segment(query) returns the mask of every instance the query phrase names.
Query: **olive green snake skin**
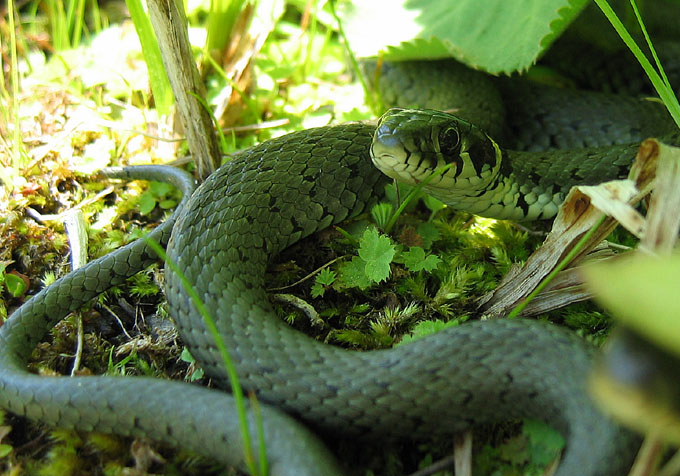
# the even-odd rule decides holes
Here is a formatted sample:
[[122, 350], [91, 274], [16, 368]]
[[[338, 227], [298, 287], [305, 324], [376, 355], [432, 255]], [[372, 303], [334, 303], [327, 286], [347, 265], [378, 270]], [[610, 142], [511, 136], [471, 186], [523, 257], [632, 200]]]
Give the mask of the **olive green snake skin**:
[[[215, 320], [244, 388], [255, 391], [260, 402], [271, 475], [340, 475], [344, 470], [302, 421], [316, 430], [392, 438], [411, 438], [460, 431], [480, 423], [527, 417], [545, 420], [564, 434], [567, 443], [558, 476], [621, 475], [630, 466], [636, 439], [605, 417], [591, 402], [585, 389], [593, 349], [579, 338], [554, 325], [524, 320], [498, 320], [468, 323], [394, 349], [365, 352], [351, 351], [322, 344], [290, 328], [273, 313], [264, 288], [265, 269], [271, 257], [304, 237], [366, 211], [379, 198], [388, 179], [375, 168], [369, 156], [375, 125], [352, 124], [298, 131], [244, 151], [209, 177], [193, 194], [191, 180], [180, 172], [154, 167], [108, 171], [111, 177], [167, 180], [182, 189], [187, 197], [173, 217], [155, 231], [153, 238], [166, 245], [169, 258], [177, 263]], [[51, 425], [153, 438], [197, 451], [244, 469], [243, 450], [232, 398], [226, 393], [183, 383], [144, 378], [79, 377], [71, 378], [44, 378], [26, 372], [26, 362], [35, 346], [56, 322], [112, 285], [117, 284], [157, 259], [142, 240], [97, 260], [57, 281], [24, 304], [0, 330], [0, 407]], [[166, 293], [171, 313], [188, 348], [214, 382], [227, 389], [228, 380], [216, 346], [175, 273], [166, 268]], [[630, 163], [635, 146], [620, 147], [617, 157]], [[254, 417], [250, 414], [251, 434], [255, 434]]]

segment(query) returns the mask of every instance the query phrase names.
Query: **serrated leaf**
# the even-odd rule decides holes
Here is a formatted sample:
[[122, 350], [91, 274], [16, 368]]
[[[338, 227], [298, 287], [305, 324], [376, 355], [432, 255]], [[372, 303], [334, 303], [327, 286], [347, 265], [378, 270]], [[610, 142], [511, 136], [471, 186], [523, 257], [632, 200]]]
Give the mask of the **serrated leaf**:
[[389, 238], [380, 234], [376, 228], [370, 227], [364, 233], [360, 241], [359, 256], [365, 263], [365, 273], [368, 279], [377, 283], [382, 281], [388, 278], [390, 273], [390, 264], [397, 250]]
[[325, 293], [326, 288], [321, 284], [317, 282], [317, 283], [313, 284], [312, 288], [311, 289], [311, 296], [314, 298], [323, 297]]
[[358, 57], [372, 57], [383, 54], [384, 59], [394, 60], [417, 59], [431, 59], [451, 56], [466, 64], [492, 73], [509, 72], [525, 69], [532, 65], [538, 56], [559, 35], [586, 4], [586, 0], [485, 0], [482, 4], [477, 0], [375, 0], [348, 4], [342, 12], [344, 27], [352, 49]]
[[427, 321], [423, 321], [417, 324], [411, 331], [410, 335], [405, 335], [398, 344], [399, 346], [421, 338], [438, 332], [446, 328], [458, 325], [458, 320], [453, 320], [445, 322], [441, 320], [429, 320]]
[[407, 269], [414, 272], [423, 271], [431, 272], [441, 263], [441, 259], [436, 255], [432, 254], [426, 255], [425, 251], [421, 247], [415, 246], [417, 247], [410, 247], [409, 251], [402, 253], [402, 260]]
[[379, 228], [384, 229], [388, 223], [391, 217], [393, 212], [393, 208], [392, 204], [383, 202], [384, 203], [379, 203], [373, 206], [371, 210], [371, 214], [376, 224]]
[[366, 275], [365, 268], [366, 262], [356, 255], [352, 260], [341, 265], [339, 269], [339, 275], [341, 283], [347, 287], [356, 287], [362, 289], [368, 288], [373, 283]]
[[315, 279], [315, 282], [321, 285], [329, 286], [333, 284], [337, 276], [335, 272], [327, 268], [325, 268], [319, 272]]

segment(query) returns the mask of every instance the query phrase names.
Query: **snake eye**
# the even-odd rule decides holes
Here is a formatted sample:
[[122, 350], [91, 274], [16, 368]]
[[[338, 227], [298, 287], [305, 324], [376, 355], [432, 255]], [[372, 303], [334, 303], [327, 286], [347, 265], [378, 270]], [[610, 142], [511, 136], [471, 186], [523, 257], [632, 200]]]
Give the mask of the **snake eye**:
[[453, 127], [449, 127], [441, 132], [438, 138], [440, 152], [448, 157], [456, 157], [459, 155], [461, 146], [460, 135], [458, 129]]

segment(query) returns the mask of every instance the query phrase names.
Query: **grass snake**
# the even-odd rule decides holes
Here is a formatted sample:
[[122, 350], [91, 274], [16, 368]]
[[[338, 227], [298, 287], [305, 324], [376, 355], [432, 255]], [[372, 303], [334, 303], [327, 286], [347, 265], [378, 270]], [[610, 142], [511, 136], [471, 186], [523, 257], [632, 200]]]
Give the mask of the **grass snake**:
[[[211, 175], [194, 193], [191, 179], [180, 171], [152, 166], [108, 171], [109, 177], [166, 180], [184, 190], [185, 198], [173, 216], [151, 234], [167, 247], [167, 252], [191, 282], [216, 322], [245, 389], [255, 391], [260, 401], [271, 475], [344, 475], [344, 469], [309, 428], [349, 434], [413, 438], [463, 430], [480, 423], [527, 417], [545, 420], [564, 434], [567, 444], [557, 475], [621, 475], [630, 464], [636, 439], [597, 410], [587, 395], [585, 383], [594, 350], [585, 341], [554, 325], [528, 320], [497, 320], [467, 323], [394, 349], [360, 352], [329, 346], [302, 335], [276, 317], [265, 293], [264, 276], [269, 258], [304, 237], [368, 210], [381, 196], [388, 179], [374, 167], [369, 155], [371, 146], [394, 153], [394, 140], [376, 137], [374, 124], [349, 124], [295, 132], [243, 151]], [[244, 469], [242, 444], [230, 394], [189, 384], [139, 377], [101, 377], [47, 378], [31, 374], [25, 369], [32, 350], [56, 322], [94, 297], [158, 259], [144, 241], [136, 241], [60, 279], [23, 304], [0, 329], [0, 407], [51, 425], [153, 438], [197, 451]], [[457, 175], [486, 177], [489, 170], [502, 170], [502, 177], [513, 175], [523, 197], [529, 195], [523, 185], [552, 186], [556, 194], [580, 179], [577, 173], [549, 175], [560, 163], [540, 160], [562, 153], [540, 152], [521, 163], [521, 155], [488, 143], [461, 147], [471, 158], [476, 148], [497, 150], [484, 165]], [[177, 277], [169, 267], [166, 271], [166, 294], [171, 314], [187, 347], [215, 383], [226, 388], [229, 383], [215, 344]], [[424, 136], [398, 136], [401, 145], [443, 143], [458, 150], [471, 132], [483, 138], [487, 135], [445, 114], [428, 112]], [[601, 170], [586, 163], [583, 168], [594, 172], [587, 180], [600, 180], [620, 175], [635, 154], [635, 145], [590, 149], [592, 163], [608, 162]], [[527, 200], [504, 207], [502, 217], [533, 218], [542, 214], [515, 215], [533, 209]], [[397, 128], [388, 115], [376, 130], [392, 134]], [[422, 118], [422, 112], [396, 111]], [[450, 127], [458, 127], [453, 141]], [[538, 173], [532, 166], [545, 163]], [[255, 421], [250, 413], [251, 435]]]

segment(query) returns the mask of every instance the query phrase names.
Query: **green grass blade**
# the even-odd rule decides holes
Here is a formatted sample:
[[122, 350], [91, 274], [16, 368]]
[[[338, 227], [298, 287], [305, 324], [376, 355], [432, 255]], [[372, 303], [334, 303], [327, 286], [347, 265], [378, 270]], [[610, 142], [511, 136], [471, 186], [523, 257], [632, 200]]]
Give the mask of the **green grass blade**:
[[239, 14], [246, 4], [246, 0], [212, 0], [206, 27], [207, 35], [205, 47], [209, 57], [211, 52], [223, 50], [231, 36], [234, 25]]
[[174, 102], [174, 97], [172, 91], [162, 60], [160, 51], [154, 31], [149, 18], [142, 5], [141, 0], [126, 0], [126, 3], [141, 43], [142, 51], [147, 67], [151, 88], [154, 98], [156, 108], [161, 115], [168, 115], [171, 107]]
[[265, 476], [269, 474], [268, 461], [266, 453], [265, 438], [259, 403], [254, 393], [250, 393], [249, 398], [251, 407], [257, 422], [257, 432], [259, 448], [259, 475]]
[[[19, 98], [19, 72], [18, 63], [17, 40], [15, 18], [16, 11], [14, 0], [8, 0], [8, 24], [10, 32], [10, 86], [11, 90], [10, 113], [6, 116], [10, 116], [14, 119], [14, 124], [12, 128], [12, 166], [15, 172], [18, 176], [20, 169], [26, 164], [23, 144], [21, 134], [20, 123], [19, 106], [18, 102]], [[12, 182], [4, 182], [8, 185]]]
[[666, 87], [671, 88], [670, 83], [663, 67], [659, 59], [645, 25], [643, 21], [636, 3], [631, 0], [631, 5], [636, 18], [644, 37], [647, 44], [653, 57], [657, 70], [661, 76], [662, 80]]
[[85, 0], [76, 0], [74, 7], [72, 16], [71, 41], [71, 47], [75, 48], [80, 44], [82, 37], [84, 21], [85, 5]]
[[409, 193], [392, 216], [390, 220], [385, 227], [384, 231], [387, 235], [397, 222], [398, 218], [411, 200], [413, 200], [428, 183], [435, 178], [443, 174], [455, 165], [453, 162], [437, 169], [429, 176], [415, 186]]
[[605, 15], [621, 38], [634, 55], [645, 71], [662, 101], [666, 106], [678, 127], [680, 127], [680, 105], [672, 90], [664, 81], [661, 76], [654, 68], [648, 59], [644, 54], [606, 0], [594, 0]]
[[100, 9], [97, 0], [90, 0], [88, 9], [90, 13], [93, 27], [95, 33], [99, 33], [104, 27], [103, 23]]
[[255, 464], [250, 433], [247, 422], [243, 391], [240, 385], [235, 368], [213, 318], [205, 307], [198, 294], [174, 261], [170, 260], [162, 247], [153, 240], [145, 238], [146, 242], [175, 274], [179, 277], [185, 291], [200, 314], [217, 347], [229, 379], [238, 414], [244, 448], [245, 460], [251, 475], [260, 475], [258, 469]]

